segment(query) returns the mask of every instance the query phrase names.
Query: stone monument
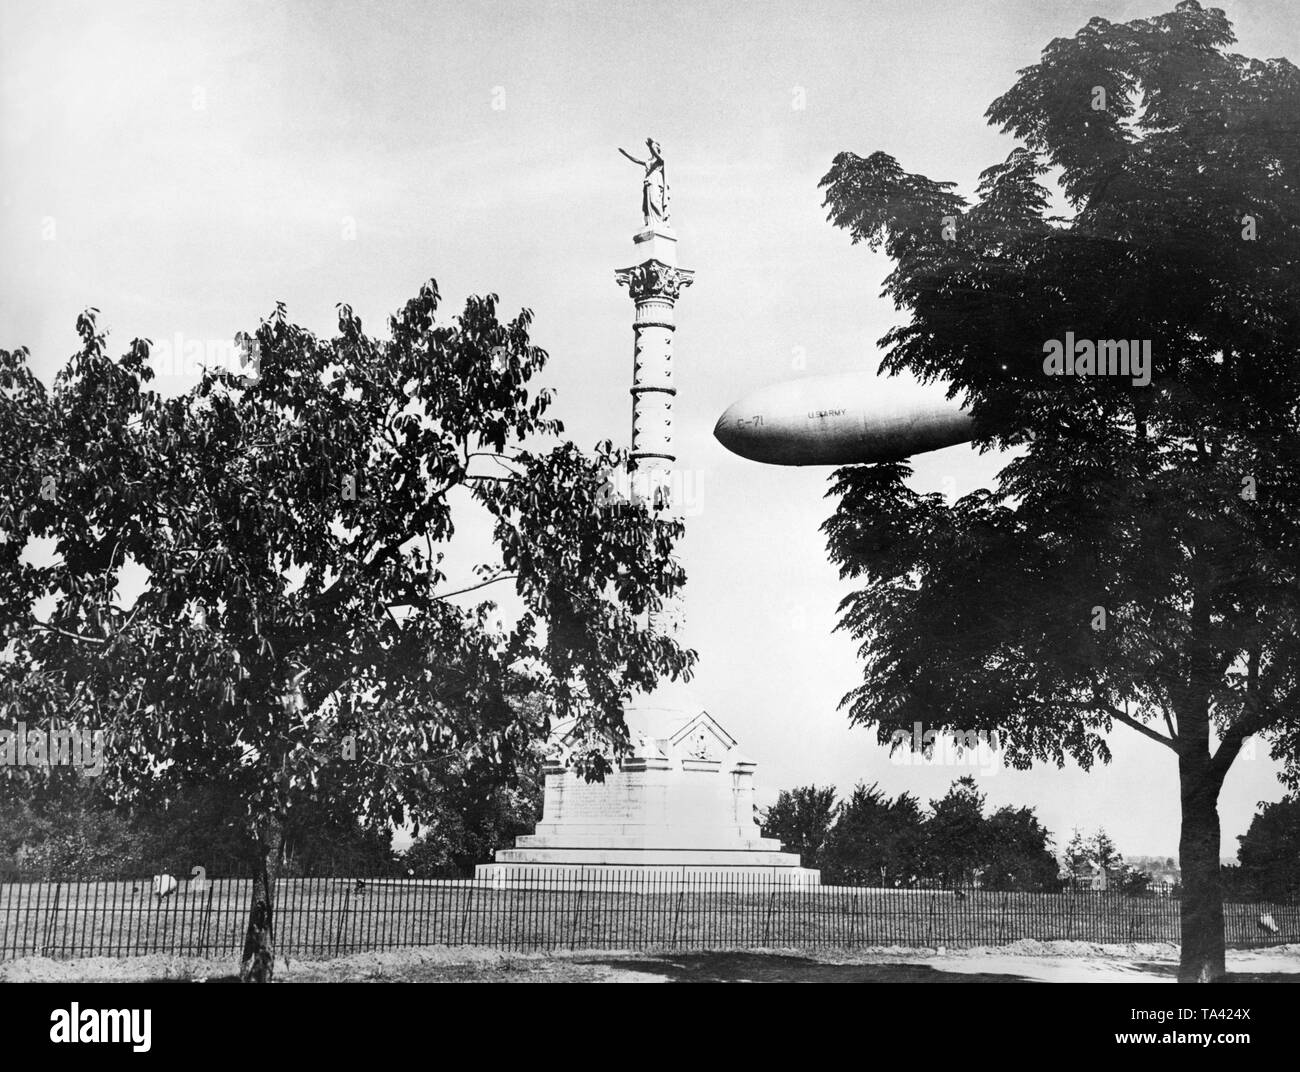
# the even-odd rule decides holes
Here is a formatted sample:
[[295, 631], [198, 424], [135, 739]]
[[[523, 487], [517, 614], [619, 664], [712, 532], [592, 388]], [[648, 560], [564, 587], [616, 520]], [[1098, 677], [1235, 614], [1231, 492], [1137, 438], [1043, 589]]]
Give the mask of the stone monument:
[[[763, 838], [755, 820], [753, 778], [755, 763], [742, 753], [735, 739], [707, 712], [692, 704], [686, 690], [670, 684], [631, 704], [625, 714], [632, 746], [602, 782], [587, 782], [570, 768], [570, 757], [592, 743], [578, 736], [573, 722], [557, 726], [545, 768], [544, 813], [533, 834], [517, 837], [515, 848], [497, 851], [495, 863], [478, 866], [475, 878], [496, 885], [570, 883], [580, 874], [586, 883], [627, 882], [629, 874], [662, 876], [754, 876], [788, 885], [819, 885], [820, 872], [801, 867], [799, 855], [783, 852], [777, 839]], [[642, 193], [643, 230], [633, 236], [636, 264], [615, 272], [616, 283], [627, 288], [634, 304], [633, 423], [629, 481], [637, 496], [657, 496], [664, 509], [673, 510], [672, 473], [676, 457], [673, 435], [675, 304], [695, 274], [677, 265], [677, 237], [669, 222], [669, 192], [659, 143], [647, 138], [648, 160], [618, 150], [645, 169]], [[684, 618], [679, 596], [651, 616], [651, 629], [678, 634]]]

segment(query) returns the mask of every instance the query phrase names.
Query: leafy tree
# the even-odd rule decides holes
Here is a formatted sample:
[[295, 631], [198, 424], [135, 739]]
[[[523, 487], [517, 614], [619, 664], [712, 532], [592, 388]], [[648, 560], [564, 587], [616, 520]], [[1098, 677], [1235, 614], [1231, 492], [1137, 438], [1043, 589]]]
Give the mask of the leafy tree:
[[1091, 858], [1100, 867], [1107, 872], [1123, 867], [1123, 858], [1109, 836], [1104, 829], [1099, 829], [1089, 843]]
[[452, 859], [451, 851], [453, 847], [449, 839], [439, 836], [434, 829], [426, 827], [421, 835], [417, 838], [401, 853], [400, 866], [402, 871], [415, 878], [463, 878], [466, 872]]
[[929, 875], [946, 887], [971, 885], [986, 856], [986, 834], [984, 813], [985, 795], [978, 790], [973, 777], [965, 776], [954, 781], [943, 798], [931, 802], [931, 813], [925, 823], [925, 854]]
[[821, 853], [820, 862], [824, 882], [837, 885], [901, 886], [913, 884], [923, 872], [922, 861], [925, 841], [924, 818], [916, 798], [905, 792], [891, 801], [874, 783], [871, 787], [859, 784], [841, 807]]
[[1077, 877], [1081, 874], [1086, 873], [1093, 858], [1093, 852], [1089, 842], [1079, 828], [1075, 827], [1064, 852], [1064, 859], [1066, 867], [1071, 877]]
[[[188, 874], [197, 863], [212, 872], [243, 873], [258, 849], [242, 822], [244, 811], [243, 802], [227, 793], [183, 791], [181, 798], [161, 811], [145, 812], [143, 817], [155, 832], [150, 840], [159, 860], [153, 869]], [[367, 824], [309, 800], [300, 801], [286, 819], [280, 857], [280, 874], [288, 876], [320, 875], [367, 876], [394, 872], [396, 863], [392, 847], [393, 830], [384, 819]]]
[[1252, 820], [1246, 834], [1239, 836], [1238, 856], [1243, 887], [1252, 891], [1252, 896], [1271, 901], [1300, 900], [1300, 794], [1290, 794], [1281, 801], [1263, 804]]
[[775, 804], [764, 812], [761, 827], [765, 836], [779, 839], [786, 850], [799, 853], [803, 867], [819, 868], [822, 849], [840, 808], [835, 799], [835, 787], [819, 788], [813, 785], [781, 791]]
[[142, 834], [149, 848], [142, 871], [150, 873], [164, 872], [180, 877], [189, 875], [194, 867], [202, 866], [210, 877], [245, 873], [257, 847], [247, 827], [245, 803], [231, 788], [220, 785], [182, 787], [175, 798], [138, 800], [132, 816], [132, 826]]
[[982, 884], [985, 888], [997, 890], [1045, 891], [1057, 889], [1058, 867], [1051, 849], [1051, 836], [1030, 807], [1014, 808], [1006, 806], [993, 813], [986, 821], [982, 839], [984, 844]]
[[1223, 886], [1225, 902], [1234, 903], [1252, 901], [1258, 899], [1258, 895], [1252, 884], [1242, 879], [1242, 868], [1238, 865], [1224, 865], [1221, 869], [1221, 881]]
[[[77, 777], [74, 771], [63, 770], [37, 784], [34, 780], [4, 779], [10, 791], [0, 803], [0, 872], [15, 878], [61, 880], [119, 877], [134, 870], [144, 871], [149, 847], [148, 839], [130, 823], [129, 818], [111, 807], [96, 792], [92, 781]], [[30, 791], [18, 792], [26, 781]]]
[[392, 844], [394, 830], [385, 822], [364, 823], [356, 819], [349, 821], [330, 820], [312, 821], [310, 808], [302, 808], [292, 823], [286, 824], [282, 874], [297, 876], [339, 875], [348, 877], [357, 876], [395, 875], [400, 873], [398, 859]]
[[[211, 877], [244, 873], [257, 846], [246, 830], [244, 802], [217, 787], [197, 787], [183, 791], [179, 799], [144, 803], [130, 810], [114, 806], [86, 780], [49, 779], [53, 791], [35, 792], [43, 783], [29, 779], [26, 792], [0, 806], [0, 869], [10, 873], [66, 880], [95, 878], [116, 879], [166, 873], [187, 878], [198, 865]], [[296, 808], [285, 828], [281, 862], [282, 874], [376, 874], [392, 868], [391, 829], [366, 829], [354, 819], [341, 821], [323, 814], [320, 807], [307, 802]]]
[[956, 780], [942, 799], [931, 802], [930, 813], [923, 813], [915, 797], [906, 792], [891, 800], [877, 785], [858, 784], [845, 802], [835, 806], [833, 790], [806, 787], [782, 794], [764, 821], [765, 834], [779, 837], [788, 848], [799, 847], [805, 864], [821, 868], [824, 882], [840, 885], [909, 886], [923, 878], [954, 886], [972, 884], [976, 879], [990, 889], [1054, 889], [1058, 869], [1050, 848], [1052, 838], [1031, 809], [1005, 807], [988, 817], [984, 815], [984, 796], [969, 776]]
[[[548, 391], [529, 386], [548, 356], [529, 340], [530, 312], [500, 321], [494, 296], [470, 298], [454, 320], [439, 323], [437, 286], [431, 281], [389, 321], [388, 338], [369, 337], [349, 306], [339, 306], [337, 337], [323, 340], [289, 321], [281, 304], [248, 342], [255, 376], [210, 369], [192, 391], [167, 399], [149, 389], [148, 340], [135, 340], [121, 359], [110, 358], [93, 309], [78, 318], [81, 348], [49, 390], [30, 373], [26, 350], [0, 351], [0, 635], [8, 644], [0, 669], [0, 711], [105, 729], [105, 786], [120, 803], [139, 804], [207, 783], [231, 792], [244, 802], [246, 830], [257, 844], [254, 891], [241, 974], [247, 981], [271, 978], [274, 892], [286, 833], [300, 807], [372, 830], [419, 817], [444, 757], [508, 766], [558, 717], [574, 717], [598, 739], [627, 744], [622, 709], [633, 693], [689, 672], [694, 656], [647, 625], [647, 615], [683, 583], [671, 551], [681, 525], [642, 503], [601, 510], [599, 490], [624, 457], [605, 442], [589, 455], [562, 441]], [[443, 568], [461, 511], [478, 509], [490, 520], [495, 553], [479, 558], [473, 583], [455, 582]], [[473, 592], [495, 583], [511, 583], [522, 612], [507, 619]], [[145, 580], [134, 601], [121, 596], [121, 580], [128, 566]], [[30, 541], [55, 547], [47, 565], [23, 557]], [[577, 767], [598, 778], [609, 766], [595, 749]], [[539, 694], [548, 706], [539, 722], [526, 701]]]
[[[831, 221], [894, 259], [884, 290], [911, 318], [885, 336], [882, 369], [941, 381], [970, 405], [979, 448], [1015, 450], [994, 486], [949, 502], [907, 488], [908, 465], [890, 462], [841, 469], [832, 480], [839, 507], [824, 529], [843, 576], [864, 583], [843, 602], [840, 626], [861, 642], [864, 682], [844, 699], [853, 722], [877, 727], [882, 744], [920, 720], [948, 731], [996, 731], [1011, 765], [1109, 762], [1108, 736], [1117, 723], [1170, 751], [1180, 776], [1181, 980], [1216, 980], [1225, 977], [1217, 795], [1246, 738], [1262, 735], [1293, 786], [1300, 780], [1300, 478], [1300, 362], [1300, 71], [1286, 59], [1254, 60], [1226, 51], [1234, 36], [1224, 13], [1185, 0], [1170, 14], [1119, 24], [1095, 17], [1073, 37], [1054, 39], [987, 115], [1023, 144], [985, 171], [970, 206], [950, 184], [907, 172], [888, 154], [839, 153], [824, 180]], [[1051, 349], [1070, 332], [1076, 339], [1149, 341], [1150, 382], [1141, 375], [1052, 376]], [[1047, 170], [1058, 176], [1069, 215], [1048, 216]]]
[[541, 816], [543, 792], [542, 749], [536, 748], [520, 757], [512, 778], [503, 779], [495, 769], [483, 767], [477, 769], [458, 764], [440, 779], [441, 784], [426, 809], [429, 815], [423, 834], [403, 854], [402, 865], [418, 876], [471, 875], [476, 864], [491, 862], [497, 849], [513, 847], [516, 836], [532, 832]]
[[[1074, 879], [1093, 876], [1099, 869], [1107, 875], [1109, 881], [1112, 877], [1118, 882], [1124, 875], [1124, 859], [1104, 829], [1098, 829], [1091, 837], [1085, 837], [1076, 826], [1065, 852], [1065, 862]], [[1146, 882], [1150, 882], [1150, 875], [1147, 875]]]
[[1122, 893], [1132, 896], [1141, 896], [1148, 893], [1152, 878], [1150, 873], [1142, 869], [1129, 864], [1124, 864], [1118, 867], [1115, 877], [1115, 889]]

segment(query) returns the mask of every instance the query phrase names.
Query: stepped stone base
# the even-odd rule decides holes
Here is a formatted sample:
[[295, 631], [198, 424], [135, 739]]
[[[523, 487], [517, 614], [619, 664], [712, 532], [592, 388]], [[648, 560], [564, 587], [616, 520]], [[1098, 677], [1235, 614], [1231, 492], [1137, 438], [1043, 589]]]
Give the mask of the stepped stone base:
[[626, 866], [585, 863], [532, 863], [526, 864], [496, 863], [477, 866], [474, 883], [499, 889], [564, 889], [641, 894], [676, 892], [679, 887], [697, 893], [720, 892], [743, 892], [748, 887], [764, 891], [774, 886], [803, 889], [820, 887], [820, 871], [798, 866], [798, 856], [793, 854], [773, 854], [793, 857], [794, 865], [765, 866], [739, 863], [686, 863], [674, 865], [660, 865], [644, 862]]

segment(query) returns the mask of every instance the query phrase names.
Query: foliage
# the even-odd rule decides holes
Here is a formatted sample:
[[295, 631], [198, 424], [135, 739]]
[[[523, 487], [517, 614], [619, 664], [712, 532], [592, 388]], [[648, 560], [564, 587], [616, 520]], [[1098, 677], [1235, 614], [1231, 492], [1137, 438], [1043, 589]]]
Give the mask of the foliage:
[[1092, 859], [1102, 868], [1108, 871], [1123, 866], [1123, 858], [1109, 836], [1104, 829], [1099, 829], [1089, 843]]
[[1240, 836], [1238, 854], [1241, 882], [1254, 898], [1283, 901], [1300, 899], [1300, 794], [1293, 793], [1275, 803], [1264, 803], [1253, 818], [1246, 834]]
[[1089, 881], [1099, 874], [1106, 875], [1107, 887], [1132, 896], [1140, 896], [1149, 892], [1154, 877], [1151, 872], [1132, 863], [1127, 863], [1105, 830], [1100, 828], [1088, 838], [1076, 827], [1064, 853], [1065, 868], [1076, 883]]
[[[848, 799], [830, 814], [806, 804], [799, 810], [796, 801], [830, 801], [832, 791], [806, 787], [782, 793], [777, 804], [785, 803], [784, 815], [816, 815], [807, 827], [819, 832], [827, 822], [830, 830], [810, 836], [824, 839], [824, 848], [803, 859], [804, 865], [820, 867], [824, 884], [907, 888], [922, 883], [961, 888], [977, 885], [987, 889], [1033, 891], [1057, 888], [1057, 866], [1051, 851], [1051, 837], [1030, 808], [1003, 807], [989, 816], [984, 815], [984, 798], [970, 776], [956, 779], [943, 798], [931, 802], [929, 812], [923, 812], [914, 796], [905, 792], [891, 800], [877, 785], [858, 785]], [[788, 849], [796, 843], [792, 836], [781, 836]], [[777, 816], [795, 830], [800, 824]], [[775, 830], [770, 816], [764, 830]]]
[[[132, 809], [117, 808], [96, 791], [93, 781], [65, 778], [53, 783], [51, 791], [22, 794], [0, 805], [0, 873], [73, 880], [147, 876], [163, 872], [184, 880], [199, 866], [212, 878], [245, 875], [259, 848], [245, 828], [243, 802], [213, 787], [186, 789], [178, 799]], [[355, 821], [338, 823], [307, 804], [296, 810], [285, 832], [281, 866], [285, 875], [372, 875], [394, 870], [390, 829], [366, 830]]]
[[1077, 876], [1087, 872], [1092, 859], [1092, 852], [1089, 843], [1080, 829], [1075, 827], [1063, 853], [1066, 869], [1070, 875]]
[[1051, 836], [1030, 808], [1005, 806], [992, 814], [986, 821], [983, 837], [984, 850], [982, 856], [983, 869], [981, 885], [985, 888], [998, 890], [1047, 891], [1056, 889], [1058, 884], [1058, 868], [1051, 850]]
[[423, 832], [402, 855], [402, 867], [416, 877], [444, 877], [450, 875], [472, 875], [475, 865], [490, 862], [498, 849], [513, 847], [516, 836], [532, 832], [541, 815], [543, 788], [540, 748], [522, 758], [512, 780], [504, 783], [490, 770], [463, 769], [450, 773], [433, 799], [432, 816]]
[[1115, 878], [1115, 888], [1121, 893], [1132, 896], [1140, 896], [1150, 892], [1152, 877], [1150, 873], [1130, 864], [1124, 864], [1118, 868]]
[[765, 811], [760, 825], [764, 836], [780, 839], [784, 850], [800, 854], [803, 867], [818, 868], [823, 846], [840, 810], [834, 787], [819, 788], [813, 785], [780, 792], [774, 805]]
[[63, 880], [111, 877], [144, 870], [148, 847], [147, 839], [131, 825], [127, 818], [97, 797], [92, 782], [64, 776], [42, 787], [44, 792], [11, 797], [0, 802], [0, 872], [15, 877]]
[[925, 837], [923, 817], [917, 799], [906, 792], [891, 800], [874, 784], [870, 787], [859, 784], [842, 806], [827, 840], [821, 863], [823, 882], [834, 885], [866, 885], [887, 887], [912, 885], [923, 872]]
[[970, 885], [985, 855], [985, 822], [983, 812], [985, 797], [976, 787], [974, 778], [968, 775], [956, 780], [942, 799], [931, 801], [931, 814], [925, 825], [927, 865], [932, 876], [946, 887]]

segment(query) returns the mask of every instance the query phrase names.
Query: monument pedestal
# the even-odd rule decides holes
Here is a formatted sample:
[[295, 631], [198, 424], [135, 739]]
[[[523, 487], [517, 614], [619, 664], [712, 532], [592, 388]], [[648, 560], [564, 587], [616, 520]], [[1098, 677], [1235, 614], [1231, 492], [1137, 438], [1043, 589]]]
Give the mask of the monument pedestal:
[[663, 223], [658, 223], [654, 226], [649, 227], [633, 236], [633, 242], [640, 259], [638, 263], [642, 263], [648, 260], [656, 260], [667, 266], [677, 267], [677, 236], [671, 227]]
[[642, 881], [659, 888], [675, 879], [746, 882], [800, 886], [819, 885], [820, 872], [802, 867], [798, 854], [783, 852], [779, 840], [763, 837], [754, 819], [753, 776], [755, 764], [741, 753], [736, 741], [706, 711], [690, 716], [678, 711], [642, 707], [626, 713], [634, 748], [601, 783], [588, 783], [569, 768], [568, 757], [582, 742], [560, 729], [546, 768], [543, 815], [533, 834], [516, 838], [516, 847], [496, 852], [496, 862], [476, 868], [476, 879], [504, 886], [586, 885], [623, 887]]

